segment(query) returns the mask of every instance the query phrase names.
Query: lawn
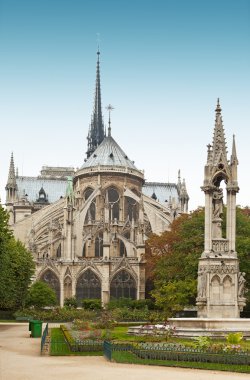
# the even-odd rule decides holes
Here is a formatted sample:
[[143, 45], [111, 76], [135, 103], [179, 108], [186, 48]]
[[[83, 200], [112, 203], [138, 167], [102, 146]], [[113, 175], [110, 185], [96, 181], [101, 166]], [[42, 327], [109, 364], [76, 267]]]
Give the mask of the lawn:
[[[131, 352], [129, 351], [112, 351], [112, 361], [124, 363], [165, 366], [174, 367], [193, 368], [211, 370], [215, 370], [246, 373], [250, 373], [250, 365], [234, 364], [228, 364], [208, 363], [181, 361], [150, 359], [144, 359], [140, 358]], [[50, 354], [60, 356], [67, 355], [90, 356], [102, 356], [104, 352], [72, 352], [69, 347], [60, 328], [51, 328], [51, 347]], [[117, 342], [126, 343], [153, 342], [154, 338], [151, 336], [133, 336], [127, 334], [128, 327], [124, 326], [118, 326], [113, 329], [111, 333], [111, 339]], [[185, 339], [174, 337], [172, 337], [167, 340], [168, 343], [183, 344], [187, 346], [192, 346], [193, 340], [189, 339]], [[241, 347], [250, 350], [250, 341], [241, 341]], [[225, 340], [217, 340], [216, 338], [215, 343], [225, 343]], [[167, 341], [162, 338], [158, 338], [157, 341], [161, 340], [162, 342]]]
[[[111, 332], [111, 338], [112, 340], [128, 342], [166, 342], [171, 343], [182, 344], [189, 347], [192, 347], [194, 343], [194, 339], [189, 339], [181, 338], [173, 336], [171, 337], [167, 340], [163, 337], [159, 337], [155, 338], [151, 336], [141, 336], [129, 335], [127, 334], [128, 328], [129, 327], [123, 326], [116, 326]], [[244, 349], [248, 349], [250, 352], [250, 340], [242, 340], [241, 343], [241, 347]], [[226, 343], [226, 339], [213, 339], [211, 342], [220, 344], [221, 343]]]
[[117, 352], [117, 351], [112, 353], [112, 360], [116, 362], [123, 363], [139, 364], [150, 365], [155, 365], [171, 367], [193, 368], [200, 369], [211, 370], [226, 371], [244, 373], [250, 373], [250, 365], [232, 365], [228, 364], [208, 363], [190, 362], [184, 361], [186, 362], [176, 361], [169, 361], [146, 359], [141, 359], [132, 353], [127, 351]]
[[59, 328], [52, 328], [51, 331], [51, 340], [50, 351], [50, 355], [55, 356], [66, 356], [70, 355], [79, 356], [103, 356], [103, 352], [72, 352], [68, 346], [68, 345], [64, 337], [62, 330]]

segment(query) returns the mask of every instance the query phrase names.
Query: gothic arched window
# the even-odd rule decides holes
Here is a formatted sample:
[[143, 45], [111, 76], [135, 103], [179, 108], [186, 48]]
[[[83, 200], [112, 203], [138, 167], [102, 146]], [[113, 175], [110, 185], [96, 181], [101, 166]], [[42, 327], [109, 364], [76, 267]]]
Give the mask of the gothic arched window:
[[107, 191], [109, 206], [110, 204], [110, 220], [118, 219], [116, 220], [119, 221], [119, 205], [120, 197], [118, 192], [115, 188], [111, 187], [107, 189]]
[[[85, 224], [87, 224], [89, 220], [94, 221], [96, 217], [96, 206], [95, 199], [93, 199], [89, 207], [85, 220]], [[88, 187], [85, 191], [84, 194], [84, 198], [86, 202], [89, 197], [90, 197], [94, 190], [92, 188]]]
[[99, 279], [95, 273], [92, 270], [88, 269], [83, 273], [81, 274], [77, 281], [76, 288], [76, 297], [79, 303], [82, 299], [89, 299], [93, 298], [100, 299], [101, 297], [101, 283]]
[[121, 240], [119, 240], [119, 242], [120, 248], [119, 246], [120, 257], [126, 257], [127, 255], [127, 253], [125, 245], [123, 241]]
[[55, 291], [58, 302], [59, 304], [60, 300], [60, 283], [58, 278], [55, 274], [55, 273], [48, 269], [41, 277], [40, 280], [46, 283]]
[[82, 253], [82, 257], [86, 257], [86, 243], [85, 241], [83, 246]]
[[95, 257], [103, 257], [103, 235], [104, 234], [100, 233], [96, 236], [95, 241]]
[[118, 299], [119, 298], [127, 298], [136, 299], [136, 284], [134, 279], [131, 275], [130, 273], [125, 270], [120, 270], [114, 277], [111, 282], [110, 289], [110, 297]]
[[60, 243], [57, 249], [56, 253], [56, 257], [59, 258], [61, 257], [61, 243]]
[[138, 204], [133, 198], [129, 197], [125, 197], [125, 219], [129, 218], [129, 220], [133, 220], [131, 219], [137, 220], [138, 218]]

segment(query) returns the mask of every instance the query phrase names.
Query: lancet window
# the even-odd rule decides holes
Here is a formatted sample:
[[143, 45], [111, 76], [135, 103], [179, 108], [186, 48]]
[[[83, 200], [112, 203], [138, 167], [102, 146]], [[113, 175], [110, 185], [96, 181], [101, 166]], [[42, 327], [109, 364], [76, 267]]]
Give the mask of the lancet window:
[[134, 279], [131, 274], [127, 271], [125, 270], [120, 270], [114, 277], [111, 282], [110, 289], [110, 297], [113, 298], [122, 298], [120, 297], [127, 298], [136, 299], [136, 284]]
[[100, 299], [101, 297], [101, 283], [98, 277], [92, 270], [88, 269], [78, 278], [76, 286], [76, 297], [79, 303], [82, 299], [88, 299], [95, 298]]
[[60, 283], [58, 278], [51, 270], [47, 270], [41, 277], [40, 280], [45, 282], [46, 283], [55, 291], [57, 297], [58, 303], [60, 300]]

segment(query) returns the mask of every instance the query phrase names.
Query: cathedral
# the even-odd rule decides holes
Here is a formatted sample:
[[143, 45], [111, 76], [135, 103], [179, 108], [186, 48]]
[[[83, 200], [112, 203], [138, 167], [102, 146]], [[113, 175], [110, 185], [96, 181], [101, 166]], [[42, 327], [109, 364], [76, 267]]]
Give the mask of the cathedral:
[[6, 186], [6, 207], [10, 216], [10, 224], [16, 238], [22, 241], [33, 254], [36, 265], [35, 278], [48, 283], [56, 292], [58, 302], [62, 307], [66, 298], [76, 297], [80, 306], [82, 298], [100, 298], [104, 306], [112, 298], [128, 297], [134, 299], [143, 299], [145, 295], [145, 241], [151, 232], [158, 234], [170, 229], [171, 222], [180, 214], [188, 212], [188, 204], [189, 198], [184, 180], [182, 180], [179, 171], [177, 183], [144, 182], [144, 174], [126, 154], [112, 136], [110, 113], [113, 107], [108, 105], [109, 117], [107, 132], [104, 126], [102, 111], [100, 76], [100, 54], [98, 50], [97, 59], [94, 106], [87, 138], [87, 146], [86, 159], [80, 168], [76, 170], [70, 167], [52, 167], [44, 166], [38, 177], [20, 176], [15, 168], [13, 153], [11, 157], [8, 178]]

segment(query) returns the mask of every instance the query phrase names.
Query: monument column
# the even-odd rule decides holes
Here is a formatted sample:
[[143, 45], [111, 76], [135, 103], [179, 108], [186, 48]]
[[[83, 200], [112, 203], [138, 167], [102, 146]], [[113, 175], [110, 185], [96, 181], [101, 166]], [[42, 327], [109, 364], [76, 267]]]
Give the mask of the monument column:
[[[240, 312], [245, 305], [245, 284], [244, 273], [239, 272], [239, 265], [236, 251], [235, 250], [236, 218], [236, 193], [239, 191], [237, 179], [237, 167], [238, 163], [234, 136], [232, 149], [231, 160], [227, 160], [227, 150], [221, 113], [221, 108], [218, 100], [216, 111], [216, 118], [212, 145], [208, 145], [207, 162], [205, 166], [204, 182], [202, 189], [205, 194], [205, 223], [204, 250], [199, 261], [198, 272], [198, 293], [197, 297], [198, 317], [203, 318], [236, 318], [240, 316]], [[227, 217], [223, 218], [225, 210], [223, 204], [223, 189], [220, 185], [224, 182], [226, 184], [227, 200]], [[226, 236], [223, 236], [223, 224], [226, 220]]]

